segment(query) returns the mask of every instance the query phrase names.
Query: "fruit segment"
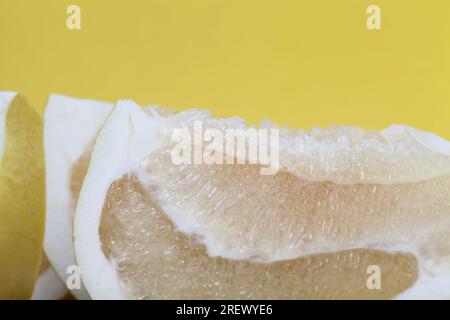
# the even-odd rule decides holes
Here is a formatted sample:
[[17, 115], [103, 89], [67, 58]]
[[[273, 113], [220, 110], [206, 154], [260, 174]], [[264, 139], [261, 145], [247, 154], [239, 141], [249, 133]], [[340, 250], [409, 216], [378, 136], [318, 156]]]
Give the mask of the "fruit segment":
[[0, 93], [0, 253], [0, 299], [29, 299], [32, 295], [36, 280], [38, 276], [41, 258], [45, 219], [45, 179], [42, 119], [38, 112], [28, 104], [24, 97], [15, 93]]
[[[279, 139], [280, 170], [275, 175], [261, 175], [262, 164], [175, 164], [171, 156], [175, 143], [170, 140], [175, 129], [182, 128], [192, 131], [197, 121], [222, 132], [230, 128], [246, 128], [245, 122], [239, 119], [214, 119], [204, 112], [193, 110], [173, 115], [163, 115], [144, 111], [132, 102], [119, 102], [105, 123], [96, 141], [79, 198], [75, 220], [75, 248], [87, 288], [93, 298], [180, 299], [184, 298], [203, 299], [225, 298], [229, 299], [392, 298], [401, 294], [406, 297], [417, 288], [432, 281], [440, 281], [444, 284], [450, 273], [448, 231], [450, 227], [450, 168], [449, 143], [439, 137], [405, 126], [393, 126], [378, 133], [351, 127], [338, 127], [315, 130], [311, 133], [281, 129]], [[381, 283], [375, 290], [370, 284], [372, 270], [378, 270]], [[450, 296], [448, 286], [437, 291], [442, 299]]]
[[393, 250], [413, 250], [422, 246], [432, 234], [445, 234], [450, 224], [450, 175], [413, 183], [387, 184], [339, 184], [328, 181], [306, 181], [286, 169], [274, 175], [261, 175], [259, 165], [173, 165], [169, 149], [155, 152], [144, 161], [146, 170], [141, 176], [151, 197], [174, 222], [179, 230], [189, 235], [194, 235], [205, 246], [211, 256], [220, 256], [231, 259], [247, 259], [259, 262], [269, 262], [292, 259], [302, 256], [358, 248], [385, 248]]
[[[313, 255], [269, 263], [259, 263], [243, 259], [235, 260], [211, 256], [195, 236], [189, 236], [179, 231], [171, 220], [151, 199], [148, 192], [136, 178], [125, 176], [110, 187], [104, 207], [100, 229], [103, 248], [106, 255], [115, 263], [126, 297], [136, 299], [383, 299], [392, 298], [412, 285], [417, 277], [417, 261], [410, 253], [389, 253], [376, 250], [360, 249], [341, 251], [336, 253]], [[368, 290], [367, 285], [367, 268], [374, 264], [381, 268], [383, 276], [381, 290]], [[248, 210], [240, 214], [251, 214]]]

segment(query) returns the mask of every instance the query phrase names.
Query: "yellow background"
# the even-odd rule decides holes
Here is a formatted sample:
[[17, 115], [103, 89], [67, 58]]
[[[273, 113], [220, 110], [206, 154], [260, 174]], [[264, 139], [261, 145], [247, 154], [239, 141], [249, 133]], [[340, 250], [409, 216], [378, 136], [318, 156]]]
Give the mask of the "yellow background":
[[[0, 90], [19, 90], [42, 109], [48, 92], [113, 101], [120, 98], [131, 98], [142, 104], [157, 104], [182, 109], [192, 107], [209, 108], [218, 116], [242, 116], [254, 123], [266, 117], [284, 125], [303, 128], [333, 124], [352, 124], [378, 129], [393, 123], [403, 123], [431, 130], [450, 139], [450, 0], [417, 1], [411, 0], [308, 0], [83, 0], [0, 0]], [[382, 8], [382, 31], [369, 31], [366, 26], [366, 7], [374, 3]], [[67, 8], [71, 3], [81, 6], [82, 30], [72, 32], [66, 28]]]

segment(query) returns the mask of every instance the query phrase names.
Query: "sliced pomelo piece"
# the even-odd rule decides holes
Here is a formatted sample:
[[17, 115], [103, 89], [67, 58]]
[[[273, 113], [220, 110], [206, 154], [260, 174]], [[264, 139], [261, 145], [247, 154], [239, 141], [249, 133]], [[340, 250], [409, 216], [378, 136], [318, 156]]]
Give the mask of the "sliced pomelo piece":
[[[44, 244], [46, 252], [52, 265], [63, 281], [70, 275], [66, 273], [68, 267], [76, 264], [73, 248], [72, 224], [80, 189], [86, 172], [93, 145], [99, 130], [112, 108], [112, 104], [97, 101], [76, 99], [59, 95], [50, 95], [45, 111], [45, 147], [47, 171], [47, 210], [46, 233]], [[88, 299], [89, 296], [84, 287], [77, 289], [70, 290], [77, 299]], [[172, 112], [168, 110], [163, 111], [153, 107], [148, 107], [147, 110], [154, 110], [159, 113]]]
[[39, 277], [34, 290], [32, 298], [34, 300], [58, 300], [65, 299], [70, 296], [69, 292], [65, 285], [62, 281], [58, 276], [50, 264], [45, 254], [42, 255], [41, 267]]
[[0, 299], [29, 299], [32, 295], [36, 280], [38, 276], [41, 258], [45, 219], [45, 179], [42, 122], [40, 114], [26, 102], [25, 98], [13, 92], [1, 92], [0, 97], [0, 253]]
[[[271, 176], [260, 175], [260, 165], [174, 165], [169, 155], [174, 145], [170, 140], [172, 130], [183, 127], [192, 129], [196, 120], [203, 120], [204, 127], [227, 128], [245, 127], [239, 119], [217, 120], [200, 111], [189, 111], [166, 117], [144, 112], [133, 103], [124, 102], [117, 105], [98, 136], [80, 195], [75, 220], [75, 250], [86, 287], [93, 298], [224, 298], [228, 299], [249, 298], [358, 298], [427, 297], [430, 291], [418, 292], [418, 288], [426, 288], [429, 283], [441, 281], [442, 287], [431, 293], [442, 298], [450, 298], [450, 240], [447, 234], [450, 228], [450, 170], [449, 143], [442, 138], [403, 126], [394, 126], [380, 132], [370, 132], [356, 128], [340, 127], [315, 130], [311, 133], [282, 129], [280, 137], [280, 172]], [[367, 269], [374, 264], [382, 271], [382, 288], [372, 291], [366, 286], [368, 278]]]
[[[90, 100], [81, 100], [58, 95], [50, 95], [45, 110], [44, 121], [46, 166], [47, 170], [46, 180], [47, 190], [46, 215], [46, 231], [44, 243], [45, 251], [53, 267], [58, 275], [65, 282], [69, 274], [66, 273], [69, 266], [76, 264], [73, 248], [72, 236], [73, 218], [80, 185], [84, 177], [92, 146], [100, 128], [112, 108], [112, 104]], [[89, 297], [83, 286], [79, 289], [73, 289], [72, 294], [79, 299], [88, 299]]]

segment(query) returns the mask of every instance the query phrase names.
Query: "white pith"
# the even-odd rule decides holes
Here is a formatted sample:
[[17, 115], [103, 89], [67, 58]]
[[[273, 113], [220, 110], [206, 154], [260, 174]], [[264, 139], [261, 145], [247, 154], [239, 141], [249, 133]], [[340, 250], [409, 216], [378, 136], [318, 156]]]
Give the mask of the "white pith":
[[41, 274], [37, 282], [31, 299], [34, 300], [58, 300], [64, 297], [64, 296], [68, 291], [66, 287], [54, 270], [53, 268], [49, 267], [46, 271]]
[[[46, 169], [46, 230], [44, 242], [44, 249], [50, 261], [56, 272], [63, 281], [70, 275], [65, 272], [70, 265], [76, 265], [72, 238], [73, 218], [75, 205], [73, 202], [70, 187], [70, 181], [73, 166], [86, 151], [94, 140], [101, 126], [112, 108], [112, 104], [89, 100], [82, 100], [56, 95], [51, 95], [48, 100], [44, 116], [44, 138]], [[79, 299], [89, 299], [85, 288], [71, 290], [75, 297]]]

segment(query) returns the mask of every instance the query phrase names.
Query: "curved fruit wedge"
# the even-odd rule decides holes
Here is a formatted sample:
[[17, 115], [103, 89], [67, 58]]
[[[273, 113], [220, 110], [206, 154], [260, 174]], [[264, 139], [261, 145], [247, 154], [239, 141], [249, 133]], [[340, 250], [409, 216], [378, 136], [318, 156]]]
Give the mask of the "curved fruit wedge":
[[[74, 228], [76, 254], [85, 284], [92, 298], [183, 299], [350, 299], [430, 297], [450, 298], [450, 143], [439, 137], [405, 126], [394, 126], [378, 132], [351, 127], [335, 127], [308, 132], [273, 128], [278, 134], [279, 171], [270, 176], [261, 174], [266, 162], [251, 163], [227, 148], [215, 148], [215, 154], [235, 161], [228, 164], [175, 163], [173, 155], [181, 151], [195, 153], [200, 143], [195, 139], [197, 123], [202, 123], [203, 130], [214, 129], [204, 141], [203, 157], [213, 137], [226, 136], [230, 129], [247, 129], [245, 122], [238, 119], [214, 119], [204, 112], [193, 110], [167, 116], [143, 110], [131, 102], [119, 102], [109, 116], [97, 138], [77, 206]], [[182, 149], [172, 138], [179, 129], [191, 132], [189, 148]], [[270, 147], [278, 145], [271, 140]]]
[[44, 234], [45, 214], [45, 180], [42, 121], [40, 114], [26, 102], [25, 98], [18, 94], [10, 92], [1, 92], [0, 97], [0, 253], [0, 299], [27, 299], [31, 297], [39, 271], [42, 251], [42, 242]]

